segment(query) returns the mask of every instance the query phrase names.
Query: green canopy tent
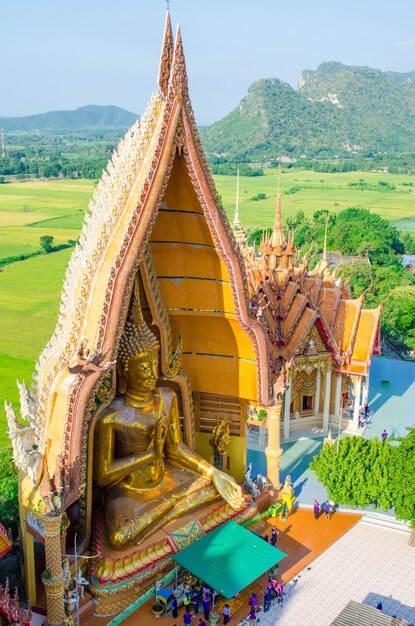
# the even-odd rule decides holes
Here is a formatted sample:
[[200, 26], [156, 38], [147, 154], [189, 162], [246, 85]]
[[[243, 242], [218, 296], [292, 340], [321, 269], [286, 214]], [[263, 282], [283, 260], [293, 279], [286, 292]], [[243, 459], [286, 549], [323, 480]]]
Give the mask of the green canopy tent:
[[268, 570], [286, 557], [285, 553], [269, 544], [260, 537], [232, 521], [228, 521], [175, 555], [172, 559], [195, 576], [203, 581], [226, 598], [230, 599]]

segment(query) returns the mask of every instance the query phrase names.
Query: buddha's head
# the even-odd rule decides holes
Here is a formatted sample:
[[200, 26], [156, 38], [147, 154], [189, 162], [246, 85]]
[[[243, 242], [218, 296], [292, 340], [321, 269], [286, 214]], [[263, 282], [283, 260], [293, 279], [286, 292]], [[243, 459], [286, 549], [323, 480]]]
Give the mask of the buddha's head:
[[142, 320], [137, 326], [133, 321], [127, 321], [124, 334], [121, 339], [117, 362], [118, 380], [118, 387], [120, 392], [124, 393], [129, 390], [138, 393], [150, 393], [155, 387], [158, 379], [159, 371], [159, 343], [156, 337], [149, 329], [146, 323]]
[[139, 391], [147, 392], [151, 391], [155, 388], [158, 378], [158, 352], [152, 351], [154, 352], [147, 352], [139, 353], [128, 360], [124, 368], [127, 388], [134, 388]]

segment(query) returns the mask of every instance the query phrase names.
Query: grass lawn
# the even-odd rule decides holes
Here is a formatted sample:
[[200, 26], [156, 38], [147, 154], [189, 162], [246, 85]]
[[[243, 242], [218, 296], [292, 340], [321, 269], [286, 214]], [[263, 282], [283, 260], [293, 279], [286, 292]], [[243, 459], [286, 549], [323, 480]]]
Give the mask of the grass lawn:
[[[56, 323], [65, 269], [72, 250], [67, 250], [40, 256], [7, 266], [0, 273], [0, 446], [7, 443], [5, 414], [2, 405], [5, 397], [18, 407], [18, 395], [15, 378], [24, 379], [29, 385], [35, 361], [53, 332]], [[82, 223], [84, 211], [87, 207], [95, 186], [93, 181], [79, 180], [49, 180], [5, 184], [0, 186], [0, 258], [39, 250], [39, 237], [47, 233], [55, 238], [55, 244], [64, 243], [78, 236]], [[281, 179], [283, 216], [292, 215], [299, 210], [310, 216], [317, 210], [324, 208], [337, 211], [353, 206], [364, 207], [377, 212], [406, 231], [415, 232], [415, 198], [402, 183], [411, 181], [411, 176], [356, 172], [343, 174], [326, 174], [295, 170], [283, 172]], [[260, 226], [272, 227], [277, 187], [276, 171], [267, 170], [263, 177], [240, 177], [240, 211], [242, 223], [251, 231]], [[216, 176], [215, 180], [224, 205], [232, 221], [235, 204], [236, 177]], [[363, 179], [369, 184], [375, 184], [381, 179], [397, 186], [397, 190], [386, 193], [350, 189], [347, 184]], [[267, 198], [258, 202], [250, 199], [258, 193], [265, 193]], [[283, 192], [295, 186], [302, 187], [297, 193], [287, 195]]]

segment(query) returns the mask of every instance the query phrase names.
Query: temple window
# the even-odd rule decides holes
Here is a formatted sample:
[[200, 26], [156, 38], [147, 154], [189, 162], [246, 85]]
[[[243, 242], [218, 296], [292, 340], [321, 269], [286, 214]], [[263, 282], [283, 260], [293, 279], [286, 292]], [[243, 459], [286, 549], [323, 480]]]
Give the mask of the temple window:
[[235, 397], [225, 396], [201, 392], [198, 394], [194, 393], [195, 399], [195, 415], [197, 424], [200, 432], [211, 433], [217, 421], [226, 420], [229, 426], [231, 436], [243, 436], [244, 432], [241, 432], [241, 414], [242, 410], [240, 398]]

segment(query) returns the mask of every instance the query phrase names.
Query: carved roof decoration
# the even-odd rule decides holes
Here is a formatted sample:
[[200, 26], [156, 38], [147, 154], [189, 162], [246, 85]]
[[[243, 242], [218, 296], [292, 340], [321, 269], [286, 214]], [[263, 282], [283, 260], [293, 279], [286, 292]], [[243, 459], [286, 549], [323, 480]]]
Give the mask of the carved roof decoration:
[[164, 97], [167, 96], [169, 82], [171, 73], [174, 46], [174, 42], [170, 16], [170, 11], [167, 9], [164, 34], [159, 68], [158, 81], [158, 85], [161, 93]]
[[248, 249], [243, 250], [249, 284], [251, 316], [260, 320], [266, 332], [269, 358], [269, 379], [275, 382], [278, 378], [277, 373], [282, 361], [292, 364], [304, 348], [311, 329], [320, 337], [320, 347], [324, 344], [326, 353], [330, 354], [338, 371], [367, 375], [372, 353], [379, 353], [379, 309], [372, 311], [362, 310], [363, 297], [352, 299], [348, 280], [341, 282], [328, 269], [326, 263], [309, 272], [307, 258], [299, 262], [294, 261], [294, 233], [289, 233], [286, 239], [282, 228], [280, 195], [278, 187], [275, 221], [272, 234], [265, 233], [261, 240], [258, 254]]
[[177, 97], [187, 91], [188, 81], [185, 58], [184, 53], [180, 27], [178, 24], [177, 28], [173, 56], [169, 85], [168, 86], [168, 98]]
[[[251, 318], [248, 309], [248, 286], [243, 259], [220, 201], [200, 140], [187, 88], [188, 81], [180, 27], [177, 34], [172, 55], [171, 24], [167, 14], [159, 76], [161, 94], [154, 94], [146, 111], [121, 140], [98, 185], [86, 216], [79, 242], [73, 253], [67, 270], [62, 294], [59, 318], [54, 334], [41, 355], [37, 364], [36, 387], [31, 395], [35, 422], [35, 438], [39, 455], [43, 455], [51, 479], [63, 469], [64, 509], [84, 494], [87, 478], [87, 453], [89, 420], [101, 382], [111, 371], [125, 323], [135, 275], [144, 256], [151, 231], [162, 203], [176, 155], [182, 154], [194, 189], [218, 252], [228, 271], [238, 322], [250, 338], [258, 363], [267, 361], [265, 333], [260, 322]], [[259, 402], [266, 404], [270, 403], [268, 373], [257, 366]], [[80, 351], [88, 356], [86, 368], [77, 368]], [[28, 491], [34, 487], [25, 482]], [[99, 367], [88, 366], [99, 362]]]
[[145, 159], [149, 139], [153, 132], [161, 112], [162, 100], [158, 94], [154, 94], [144, 114], [131, 128], [120, 142], [100, 180], [89, 206], [80, 237], [67, 267], [61, 299], [60, 311], [55, 332], [42, 353], [36, 366], [37, 400], [36, 441], [41, 452], [45, 451], [46, 418], [48, 411], [48, 399], [53, 392], [52, 387], [57, 384], [56, 377], [73, 358], [79, 343], [84, 315], [90, 301], [89, 297], [96, 267], [110, 241], [112, 232], [125, 206], [133, 180], [137, 175]]

